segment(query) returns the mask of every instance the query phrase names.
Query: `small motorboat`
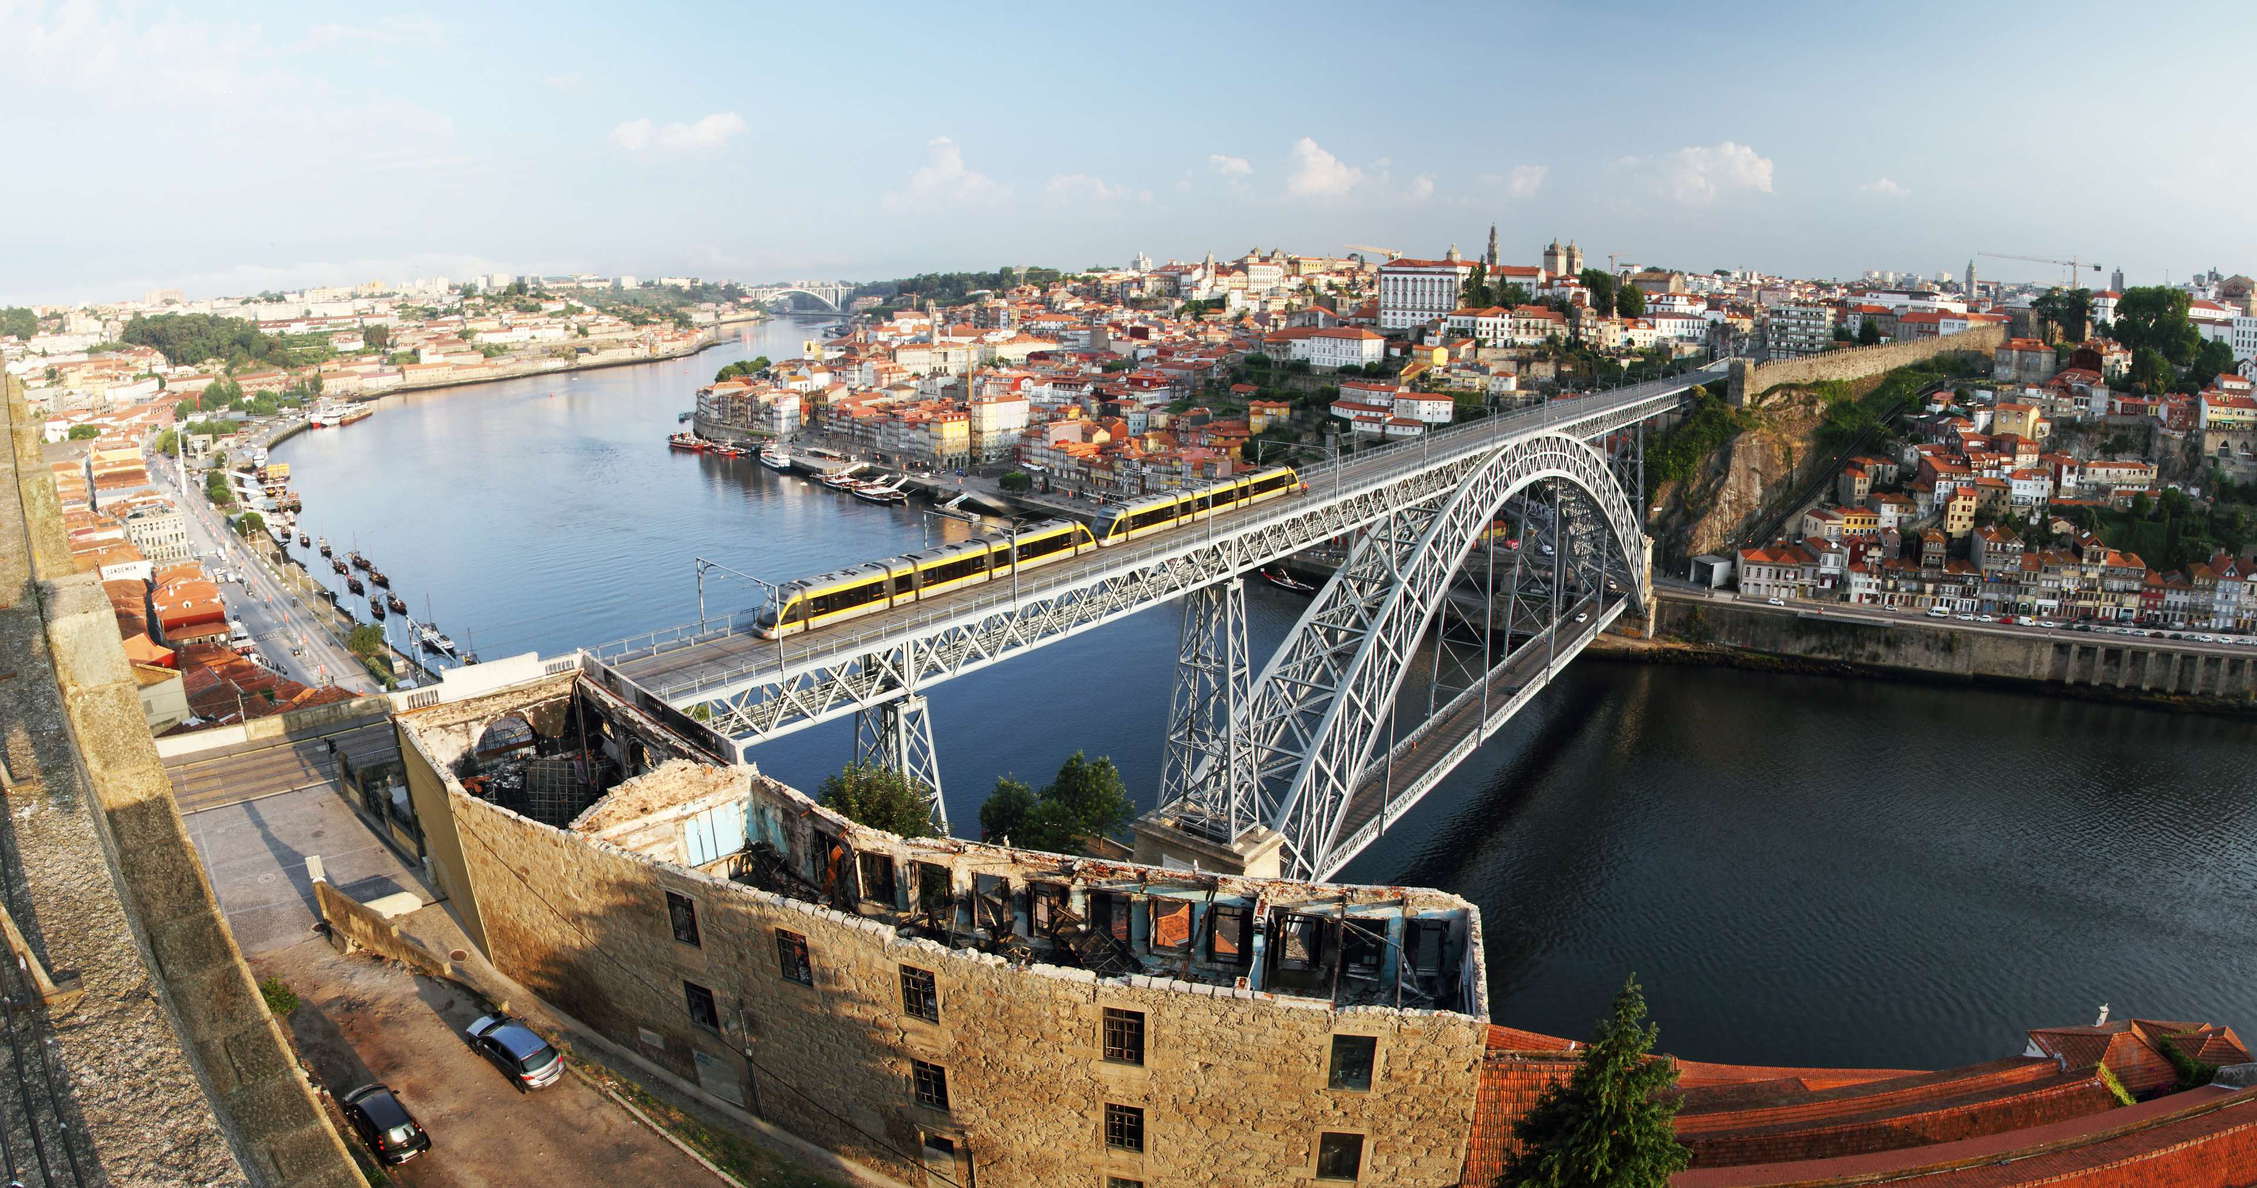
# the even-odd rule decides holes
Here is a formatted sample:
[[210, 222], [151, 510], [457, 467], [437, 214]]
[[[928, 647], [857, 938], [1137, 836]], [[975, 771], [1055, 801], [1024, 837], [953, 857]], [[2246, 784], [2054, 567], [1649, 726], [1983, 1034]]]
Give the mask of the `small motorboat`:
[[356, 576], [348, 576], [346, 584], [349, 592], [354, 595], [361, 595], [365, 593], [365, 588], [361, 580]]
[[326, 558], [332, 556], [332, 549], [330, 543], [323, 536], [318, 543], [318, 550], [321, 555]]
[[1318, 587], [1299, 579], [1279, 568], [1266, 568], [1258, 571], [1259, 576], [1268, 583], [1281, 589], [1300, 594], [1315, 594]]
[[373, 568], [372, 563], [356, 551], [349, 553], [348, 560], [353, 568], [366, 571]]
[[690, 452], [706, 452], [710, 447], [709, 443], [694, 433], [685, 431], [669, 435], [668, 442], [672, 449]]
[[297, 535], [297, 542], [300, 548], [309, 546], [311, 542], [308, 535], [302, 532]]
[[858, 484], [849, 488], [849, 493], [859, 500], [878, 504], [890, 504], [905, 503], [908, 497], [905, 489], [906, 477], [896, 476], [890, 483], [882, 480]]
[[346, 575], [350, 573], [348, 565], [342, 560], [332, 558], [331, 564], [336, 573], [340, 575]]
[[419, 627], [418, 632], [419, 643], [424, 651], [441, 655], [451, 654], [454, 649], [454, 644], [450, 637], [438, 632], [435, 628], [427, 624]]
[[388, 577], [372, 566], [368, 571], [368, 578], [372, 584], [388, 588], [390, 585]]
[[856, 463], [817, 477], [817, 481], [823, 485], [835, 490], [851, 490], [863, 481], [854, 476], [862, 468], [862, 464]]
[[385, 600], [390, 610], [395, 613], [406, 614], [408, 610], [407, 604], [398, 594], [387, 594]]
[[368, 604], [370, 613], [374, 619], [381, 621], [387, 617], [387, 611], [382, 601], [375, 597], [369, 597]]

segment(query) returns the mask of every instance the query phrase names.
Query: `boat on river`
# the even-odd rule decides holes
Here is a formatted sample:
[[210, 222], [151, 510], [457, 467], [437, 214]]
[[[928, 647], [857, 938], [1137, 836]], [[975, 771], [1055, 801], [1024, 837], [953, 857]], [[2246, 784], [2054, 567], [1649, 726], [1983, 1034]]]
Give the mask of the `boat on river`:
[[392, 612], [405, 615], [408, 611], [407, 603], [396, 593], [388, 593], [385, 598], [386, 604]]
[[440, 655], [451, 655], [454, 651], [454, 643], [451, 638], [437, 631], [435, 627], [425, 624], [418, 627], [418, 641], [424, 651]]
[[693, 432], [683, 431], [669, 435], [668, 442], [672, 449], [681, 451], [702, 453], [710, 449], [710, 443]]
[[856, 474], [865, 467], [865, 463], [852, 463], [826, 474], [817, 475], [817, 482], [834, 490], [850, 490], [861, 484], [863, 480], [856, 478]]
[[348, 591], [356, 596], [365, 593], [365, 586], [357, 576], [348, 576], [346, 583]]
[[381, 599], [371, 596], [368, 601], [368, 608], [372, 617], [380, 622], [387, 618], [387, 610]]
[[297, 536], [297, 542], [300, 547], [308, 547], [311, 543], [308, 534], [300, 532]]
[[388, 578], [382, 571], [371, 566], [368, 571], [368, 580], [376, 586], [389, 587], [390, 583]]
[[318, 542], [318, 550], [321, 556], [326, 558], [332, 556], [332, 547], [325, 537], [321, 537]]
[[757, 457], [762, 465], [779, 472], [789, 471], [793, 465], [791, 455], [778, 443], [772, 442], [762, 446]]
[[895, 476], [890, 480], [875, 480], [854, 485], [849, 488], [849, 493], [859, 500], [878, 504], [894, 504], [903, 503], [907, 501], [906, 476]]
[[331, 561], [332, 566], [336, 573], [340, 575], [348, 575], [350, 571], [349, 567], [343, 560], [332, 558]]
[[1280, 568], [1265, 568], [1258, 571], [1259, 576], [1272, 586], [1299, 594], [1312, 595], [1317, 592], [1317, 587], [1290, 574]]
[[372, 569], [372, 563], [356, 551], [348, 553], [348, 560], [352, 568], [365, 571]]

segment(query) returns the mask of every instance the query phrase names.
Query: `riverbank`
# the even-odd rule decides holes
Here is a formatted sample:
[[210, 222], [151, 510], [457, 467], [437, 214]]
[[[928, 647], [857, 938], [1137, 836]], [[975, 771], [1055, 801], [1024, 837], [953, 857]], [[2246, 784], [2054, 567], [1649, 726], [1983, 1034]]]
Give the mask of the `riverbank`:
[[349, 403], [366, 403], [399, 394], [479, 385], [540, 376], [592, 371], [660, 362], [689, 357], [726, 342], [730, 336], [721, 332], [723, 327], [760, 324], [772, 320], [771, 315], [722, 318], [709, 326], [687, 345], [656, 352], [619, 355], [593, 354], [584, 358], [535, 360], [536, 365], [466, 377], [393, 385], [382, 389], [336, 397]]
[[2008, 631], [1923, 619], [1878, 621], [1829, 612], [1728, 601], [1665, 589], [1658, 591], [1652, 638], [1612, 632], [1591, 645], [1594, 654], [1655, 664], [1718, 665], [1763, 672], [1884, 679], [1957, 687], [1980, 686], [2090, 701], [2246, 717], [2257, 716], [2257, 648], [2244, 655], [2222, 648], [2082, 633]]

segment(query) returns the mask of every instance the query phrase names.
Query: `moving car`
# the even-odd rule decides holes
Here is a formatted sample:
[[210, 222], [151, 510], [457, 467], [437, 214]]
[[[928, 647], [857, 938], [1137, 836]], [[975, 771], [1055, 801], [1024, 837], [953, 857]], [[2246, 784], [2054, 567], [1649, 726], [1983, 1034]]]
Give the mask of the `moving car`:
[[391, 1089], [379, 1082], [350, 1091], [340, 1100], [348, 1119], [383, 1164], [392, 1165], [403, 1163], [429, 1150], [433, 1142]]
[[565, 1066], [562, 1054], [520, 1021], [504, 1014], [482, 1016], [465, 1031], [471, 1045], [511, 1077], [521, 1090], [539, 1089], [555, 1083], [561, 1076]]
[[1769, 605], [1778, 606], [1785, 606], [1786, 604], [1784, 600], [1778, 597], [1771, 597], [1766, 600]]

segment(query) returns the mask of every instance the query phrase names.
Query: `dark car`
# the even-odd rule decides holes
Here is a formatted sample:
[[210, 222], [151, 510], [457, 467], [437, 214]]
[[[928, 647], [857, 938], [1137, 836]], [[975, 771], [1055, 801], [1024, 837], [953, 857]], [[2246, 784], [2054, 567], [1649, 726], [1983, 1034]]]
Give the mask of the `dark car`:
[[433, 1142], [388, 1086], [378, 1083], [355, 1089], [340, 1099], [348, 1118], [383, 1164], [392, 1165], [403, 1163], [429, 1150]]
[[555, 1083], [562, 1075], [564, 1064], [562, 1054], [520, 1021], [509, 1016], [496, 1014], [481, 1017], [468, 1028], [466, 1034], [473, 1046], [505, 1072], [523, 1090], [539, 1089]]

